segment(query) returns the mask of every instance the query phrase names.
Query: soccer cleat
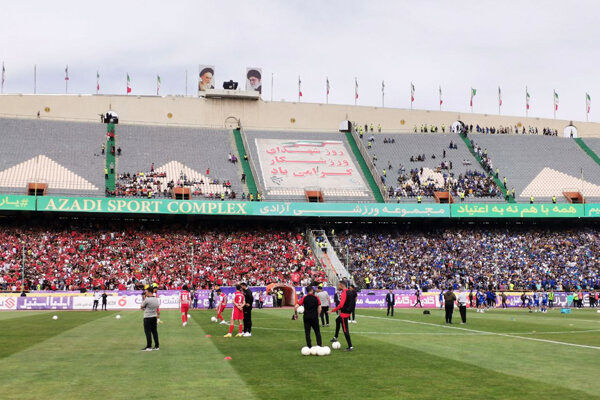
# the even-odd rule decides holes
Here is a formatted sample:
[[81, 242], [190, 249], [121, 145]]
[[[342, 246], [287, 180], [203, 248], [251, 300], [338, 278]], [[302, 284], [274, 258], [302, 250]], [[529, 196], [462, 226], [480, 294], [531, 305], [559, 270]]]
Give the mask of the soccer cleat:
[[354, 347], [349, 347], [344, 350], [344, 351], [349, 352], [354, 351]]
[[331, 339], [330, 342], [333, 343], [338, 341], [339, 340], [335, 337]]
[[230, 324], [226, 321], [224, 320], [220, 322], [221, 323], [219, 324], [228, 325]]
[[234, 336], [238, 337], [242, 337], [245, 335], [241, 333], [239, 333]]
[[326, 327], [329, 327], [331, 325], [327, 324], [326, 323]]
[[160, 350], [159, 347], [155, 347], [151, 349], [154, 351], [159, 351]]
[[231, 338], [232, 336], [232, 334], [230, 333], [228, 333], [223, 336], [226, 338]]
[[141, 349], [141, 351], [152, 351], [152, 348], [148, 347], [144, 347], [146, 348]]
[[187, 324], [187, 322], [184, 322], [183, 325], [184, 328]]
[[242, 335], [245, 337], [251, 337], [252, 336], [250, 332], [247, 332]]

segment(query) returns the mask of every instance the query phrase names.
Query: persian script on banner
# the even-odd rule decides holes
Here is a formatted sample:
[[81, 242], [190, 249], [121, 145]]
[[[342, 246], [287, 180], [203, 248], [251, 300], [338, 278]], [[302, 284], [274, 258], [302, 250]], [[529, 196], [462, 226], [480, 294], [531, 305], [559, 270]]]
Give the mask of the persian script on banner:
[[358, 193], [368, 190], [349, 152], [342, 141], [330, 140], [303, 140], [263, 139], [257, 138], [256, 142], [263, 179], [266, 189], [273, 191], [285, 189], [301, 193], [306, 188], [318, 187], [326, 193], [344, 195], [343, 191], [354, 191]]

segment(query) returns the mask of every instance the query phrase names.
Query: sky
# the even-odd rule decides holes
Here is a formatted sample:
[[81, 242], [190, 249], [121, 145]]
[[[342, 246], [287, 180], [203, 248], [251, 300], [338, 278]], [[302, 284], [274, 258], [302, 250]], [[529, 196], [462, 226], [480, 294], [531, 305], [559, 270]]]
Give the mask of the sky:
[[359, 105], [382, 106], [381, 82], [385, 81], [385, 107], [410, 108], [410, 84], [415, 86], [414, 109], [439, 110], [438, 88], [442, 88], [443, 110], [469, 112], [470, 88], [477, 88], [473, 112], [498, 114], [498, 86], [502, 91], [502, 115], [525, 115], [525, 87], [531, 95], [529, 117], [554, 117], [553, 90], [559, 94], [558, 119], [586, 120], [585, 94], [589, 93], [592, 99], [590, 122], [600, 119], [595, 102], [600, 96], [599, 66], [600, 4], [597, 0], [559, 1], [555, 0], [455, 1], [414, 0], [340, 1], [265, 1], [123, 1], [29, 1], [4, 2], [0, 30], [0, 60], [6, 67], [5, 93], [33, 93], [33, 70], [37, 64], [37, 93], [65, 93], [65, 65], [69, 66], [69, 93], [96, 93], [96, 71], [100, 74], [101, 94], [126, 94], [126, 73], [130, 75], [133, 95], [156, 95], [156, 75], [161, 77], [161, 95], [182, 95], [186, 93], [186, 70], [188, 95], [195, 95], [200, 64], [214, 65], [217, 86], [230, 79], [244, 84], [246, 67], [261, 67], [263, 71], [263, 100], [298, 101], [298, 76], [302, 82], [302, 102], [324, 103], [326, 76], [331, 84], [329, 103], [354, 104], [355, 77], [358, 81]]

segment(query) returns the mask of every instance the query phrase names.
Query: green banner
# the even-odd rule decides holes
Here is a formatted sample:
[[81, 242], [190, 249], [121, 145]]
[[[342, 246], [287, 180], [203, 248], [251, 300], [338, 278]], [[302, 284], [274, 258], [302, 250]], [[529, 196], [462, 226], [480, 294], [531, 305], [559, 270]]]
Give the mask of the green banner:
[[262, 203], [251, 203], [255, 208], [255, 215], [275, 216], [320, 217], [379, 217], [398, 218], [402, 217], [411, 218], [420, 218], [424, 217], [437, 218], [446, 218], [450, 217], [450, 208], [448, 204], [414, 204], [354, 203], [279, 203], [266, 202]]
[[503, 204], [468, 204], [451, 204], [451, 216], [454, 218], [468, 217], [469, 218], [548, 218], [563, 218], [584, 217], [584, 209], [583, 204], [517, 204], [519, 203]]
[[0, 195], [0, 210], [23, 210], [32, 211], [36, 210], [35, 197], [23, 195]]
[[384, 204], [380, 203], [368, 204], [344, 203], [301, 203], [267, 202], [205, 201], [186, 201], [166, 199], [99, 198], [49, 197], [38, 197], [37, 211], [124, 213], [155, 214], [219, 215], [275, 216], [318, 217], [389, 217], [393, 218], [402, 217], [450, 217], [450, 205], [438, 204]]
[[593, 217], [600, 218], [600, 204], [596, 203], [591, 203], [593, 204], [585, 204], [585, 216], [588, 217]]

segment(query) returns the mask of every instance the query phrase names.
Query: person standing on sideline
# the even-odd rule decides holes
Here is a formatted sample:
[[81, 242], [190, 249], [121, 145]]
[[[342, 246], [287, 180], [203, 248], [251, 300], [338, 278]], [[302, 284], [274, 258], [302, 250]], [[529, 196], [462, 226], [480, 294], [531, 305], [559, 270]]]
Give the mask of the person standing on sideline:
[[461, 324], [466, 324], [467, 299], [467, 297], [466, 292], [462, 291], [458, 294], [458, 298], [457, 301], [461, 318]]
[[329, 326], [329, 317], [328, 310], [329, 312], [330, 303], [329, 294], [323, 290], [323, 286], [324, 285], [320, 284], [317, 289], [316, 297], [320, 300], [320, 311], [319, 313], [321, 321], [322, 327]]
[[295, 306], [296, 312], [299, 306], [304, 306], [304, 311], [303, 318], [306, 342], [308, 348], [312, 347], [311, 336], [311, 329], [314, 330], [317, 343], [318, 346], [322, 346], [322, 340], [319, 325], [319, 315], [321, 314], [322, 308], [320, 298], [314, 295], [314, 290], [312, 286], [306, 286], [306, 295], [300, 299], [298, 303]]
[[180, 293], [180, 307], [183, 327], [187, 326], [188, 315], [190, 303], [190, 294], [188, 290], [188, 286], [184, 284]]
[[263, 308], [264, 296], [263, 291], [260, 291], [258, 297], [258, 308], [261, 309]]
[[192, 292], [193, 304], [193, 308], [196, 309], [198, 308], [199, 293], [197, 289], [194, 288]]
[[506, 295], [503, 290], [501, 293], [501, 297], [502, 307], [503, 309], [508, 308], [507, 303], [507, 295]]
[[440, 290], [439, 297], [439, 301], [440, 309], [444, 308], [444, 303], [443, 290]]
[[454, 309], [454, 304], [456, 300], [456, 296], [453, 292], [451, 287], [449, 287], [447, 291], [444, 293], [445, 313], [445, 322], [448, 324], [452, 324], [452, 317]]
[[102, 304], [101, 309], [105, 311], [107, 311], [107, 298], [108, 296], [105, 291], [104, 291], [102, 295], [101, 296], [102, 300]]
[[417, 286], [416, 292], [415, 290], [416, 301], [413, 307], [417, 307], [415, 306], [419, 305], [421, 309], [422, 307], [422, 305], [420, 297], [421, 295], [420, 290]]
[[251, 314], [253, 306], [254, 299], [252, 291], [248, 287], [247, 283], [242, 283], [241, 285], [243, 292], [245, 301], [243, 309], [243, 326], [244, 324], [243, 331], [244, 329], [243, 337], [251, 337], [252, 323], [252, 316]]
[[345, 282], [341, 281], [338, 284], [338, 288], [341, 292], [339, 305], [330, 311], [330, 313], [339, 311], [339, 315], [336, 319], [336, 332], [334, 338], [331, 339], [331, 342], [337, 342], [340, 329], [342, 327], [348, 346], [345, 351], [352, 351], [355, 349], [352, 345], [349, 329], [348, 319], [349, 319], [353, 305], [351, 300], [352, 296], [351, 291], [347, 287]]
[[100, 295], [95, 291], [94, 290], [93, 297], [93, 311], [97, 311], [98, 305], [99, 305]]
[[[159, 341], [157, 327], [157, 322], [160, 316], [159, 305], [159, 300], [155, 297], [153, 289], [150, 286], [146, 291], [146, 295], [141, 305], [141, 308], [144, 312], [144, 330], [147, 342], [146, 347], [141, 350], [146, 351], [159, 350]], [[152, 348], [152, 338], [154, 338], [154, 348]]]
[[235, 321], [238, 321], [239, 328], [239, 332], [236, 337], [243, 337], [243, 325], [244, 313], [245, 297], [241, 285], [237, 284], [236, 287], [236, 291], [234, 295], [232, 315], [229, 328], [229, 331], [224, 337], [230, 338], [234, 329]]
[[554, 302], [554, 291], [555, 290], [551, 289], [548, 295], [549, 307], [549, 308], [553, 308]]
[[473, 308], [473, 302], [474, 296], [472, 288], [471, 288], [469, 292], [468, 299], [469, 297], [469, 304], [470, 308]]
[[214, 288], [211, 287], [210, 293], [209, 296], [209, 309], [213, 309], [214, 307], [215, 296], [215, 292]]
[[[334, 302], [336, 309], [339, 305], [340, 301], [340, 293], [337, 289], [334, 295]], [[336, 314], [339, 314], [339, 312], [336, 312]]]
[[392, 291], [392, 289], [389, 289], [389, 291], [386, 295], [386, 299], [385, 299], [387, 306], [387, 316], [390, 316], [390, 312], [392, 317], [394, 316], [395, 297]]

